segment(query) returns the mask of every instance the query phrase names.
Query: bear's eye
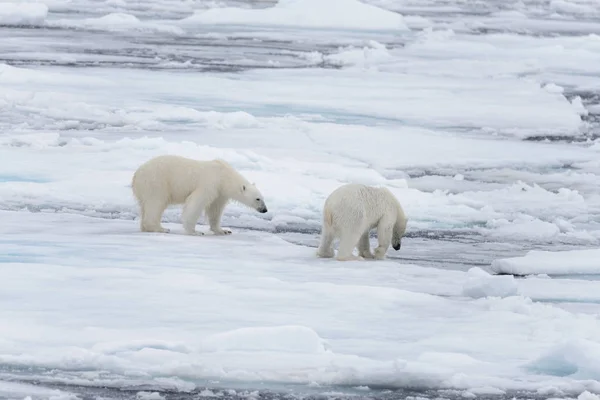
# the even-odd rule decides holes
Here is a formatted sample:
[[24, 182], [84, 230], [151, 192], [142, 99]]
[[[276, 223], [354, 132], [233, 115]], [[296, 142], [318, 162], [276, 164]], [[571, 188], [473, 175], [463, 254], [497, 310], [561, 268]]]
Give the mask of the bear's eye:
[[256, 201], [260, 201], [260, 198], [256, 198]]

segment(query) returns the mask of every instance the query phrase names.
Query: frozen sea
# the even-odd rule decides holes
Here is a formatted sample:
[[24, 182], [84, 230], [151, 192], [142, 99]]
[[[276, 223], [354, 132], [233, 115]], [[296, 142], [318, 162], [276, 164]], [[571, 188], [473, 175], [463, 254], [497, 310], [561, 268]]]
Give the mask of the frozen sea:
[[[285, 0], [275, 1], [129, 0], [0, 0], [0, 398], [33, 400], [118, 399], [394, 399], [600, 399], [600, 2], [596, 0]], [[261, 189], [270, 211], [264, 215], [232, 203], [226, 210], [223, 225], [234, 231], [227, 237], [182, 235], [178, 206], [165, 212], [164, 223], [172, 234], [139, 233], [138, 213], [129, 184], [138, 165], [160, 154], [176, 154], [199, 159], [225, 158]], [[401, 200], [410, 221], [401, 251], [389, 250], [387, 261], [340, 262], [315, 258], [323, 202], [332, 189], [350, 181], [387, 187]]]

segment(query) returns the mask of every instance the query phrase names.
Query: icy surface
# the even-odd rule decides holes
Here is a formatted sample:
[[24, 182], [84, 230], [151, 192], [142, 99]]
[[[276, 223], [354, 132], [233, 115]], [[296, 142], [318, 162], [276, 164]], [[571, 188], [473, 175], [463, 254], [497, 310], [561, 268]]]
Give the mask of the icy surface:
[[[138, 399], [169, 398], [164, 389], [191, 396], [226, 397], [230, 388], [283, 388], [332, 396], [351, 390], [370, 397], [384, 396], [378, 389], [416, 390], [416, 397], [459, 397], [490, 396], [540, 398], [595, 399], [600, 390], [600, 276], [598, 269], [600, 237], [600, 2], [588, 0], [448, 2], [444, 0], [292, 0], [272, 1], [58, 0], [0, 1], [0, 322], [0, 398], [71, 399], [81, 387], [127, 389]], [[129, 185], [138, 165], [158, 154], [176, 154], [199, 159], [224, 158], [257, 184], [265, 196], [270, 213], [260, 214], [236, 205], [227, 206], [222, 223], [234, 231], [231, 237], [189, 237], [181, 235], [180, 207], [168, 209], [163, 220], [175, 233], [167, 235], [140, 234], [137, 211]], [[386, 262], [342, 263], [315, 258], [323, 201], [332, 190], [348, 181], [387, 186], [400, 199], [410, 220], [401, 252], [390, 251]], [[90, 397], [111, 398], [99, 390]]]
[[206, 24], [249, 25], [286, 26], [335, 29], [336, 28], [358, 30], [366, 29], [379, 30], [408, 30], [401, 14], [396, 13], [355, 0], [330, 0], [326, 2], [318, 0], [280, 0], [274, 6], [263, 9], [243, 9], [235, 7], [215, 8], [196, 12], [196, 14], [184, 20], [183, 23]]
[[37, 3], [6, 3], [2, 2], [0, 8], [0, 25], [20, 25], [41, 24], [45, 21], [48, 12], [48, 8], [45, 4]]
[[588, 250], [575, 250], [558, 252], [548, 251], [530, 251], [524, 256], [494, 260], [491, 265], [491, 269], [497, 273], [502, 273], [522, 275], [539, 274], [567, 275], [588, 274], [593, 274], [600, 275], [600, 249], [592, 249]]
[[476, 267], [471, 269], [467, 272], [467, 279], [463, 287], [463, 295], [474, 298], [497, 297], [506, 297], [513, 296], [518, 294], [518, 286], [514, 278], [510, 275], [504, 276], [494, 276], [482, 270], [481, 268]]
[[[600, 328], [596, 315], [573, 313], [548, 305], [536, 303], [530, 280], [516, 281], [500, 296], [492, 291], [473, 300], [463, 297], [464, 285], [471, 287], [474, 274], [481, 280], [482, 273], [445, 270], [392, 261], [339, 263], [315, 259], [313, 247], [297, 246], [264, 232], [238, 231], [228, 237], [186, 237], [176, 224], [167, 224], [174, 234], [142, 234], [131, 221], [101, 219], [67, 214], [2, 211], [0, 276], [11, 285], [3, 287], [0, 334], [0, 364], [13, 367], [0, 373], [3, 379], [24, 378], [28, 368], [46, 372], [32, 375], [44, 382], [65, 383], [70, 381], [115, 386], [123, 385], [123, 377], [158, 388], [192, 389], [210, 379], [225, 384], [232, 381], [333, 385], [404, 387], [416, 381], [428, 388], [474, 389], [491, 386], [497, 389], [533, 389], [548, 385], [564, 390], [583, 390], [593, 384], [552, 370], [566, 368], [552, 363], [564, 340], [572, 340], [572, 331], [579, 331], [577, 349], [594, 351]], [[577, 353], [569, 353], [571, 362], [587, 369], [594, 368], [594, 357], [579, 360]], [[562, 296], [573, 296], [585, 287], [574, 282]], [[523, 375], [524, 369], [544, 369], [542, 374]], [[553, 280], [539, 279], [533, 287], [540, 288]], [[162, 381], [166, 375], [180, 380]], [[489, 277], [502, 284], [502, 277]]]

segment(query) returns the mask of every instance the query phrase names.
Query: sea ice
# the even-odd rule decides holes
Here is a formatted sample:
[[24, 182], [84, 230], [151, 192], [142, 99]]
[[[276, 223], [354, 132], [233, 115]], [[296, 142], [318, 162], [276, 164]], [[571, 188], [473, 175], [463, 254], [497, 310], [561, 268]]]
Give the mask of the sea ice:
[[408, 29], [401, 15], [357, 0], [329, 0], [325, 2], [317, 0], [279, 0], [274, 6], [262, 9], [246, 9], [234, 7], [216, 8], [198, 11], [192, 16], [184, 20], [184, 24], [198, 24], [257, 25], [331, 29], [374, 30], [392, 30], [403, 31]]
[[25, 2], [2, 2], [0, 5], [0, 25], [35, 25], [42, 24], [46, 19], [48, 12], [48, 8], [45, 4], [33, 2], [29, 3]]
[[476, 267], [470, 269], [467, 273], [467, 279], [463, 287], [463, 295], [474, 298], [491, 297], [504, 297], [516, 295], [518, 294], [518, 287], [513, 276], [497, 276], [491, 275], [480, 268]]
[[267, 327], [247, 328], [243, 328], [215, 335], [204, 340], [202, 345], [203, 351], [269, 351], [286, 352], [309, 353], [322, 353], [326, 351], [327, 346], [314, 330], [301, 326], [282, 326], [269, 328]]
[[[149, 388], [191, 391], [206, 379], [240, 383], [273, 382], [300, 384], [403, 387], [407, 385], [491, 392], [553, 386], [560, 390], [581, 391], [594, 387], [589, 375], [556, 374], [550, 365], [565, 369], [548, 357], [568, 339], [592, 348], [600, 332], [596, 317], [532, 301], [526, 293], [554, 280], [541, 278], [516, 290], [513, 277], [493, 277], [478, 269], [466, 272], [429, 268], [393, 261], [339, 263], [314, 257], [314, 248], [293, 245], [265, 232], [238, 231], [227, 237], [187, 237], [172, 224], [173, 234], [140, 234], [134, 221], [99, 219], [68, 214], [1, 211], [0, 234], [0, 281], [12, 283], [3, 289], [0, 332], [0, 362], [13, 368], [0, 373], [0, 380], [14, 379], [22, 368], [40, 367], [41, 375], [30, 369], [27, 377], [44, 382], [90, 384], [114, 387], [145, 385]], [[593, 360], [589, 358], [576, 364], [593, 372]], [[524, 376], [524, 367], [543, 369]], [[582, 289], [574, 282], [570, 296]], [[464, 299], [465, 290], [476, 299]]]
[[155, 32], [163, 34], [176, 35], [183, 35], [185, 31], [178, 26], [149, 21], [142, 21], [133, 15], [125, 13], [111, 13], [101, 17], [95, 18], [89, 18], [81, 20], [63, 19], [52, 20], [47, 22], [48, 25], [54, 27], [80, 28], [110, 31], [130, 31]]
[[[72, 393], [40, 387], [55, 384], [134, 389], [139, 399], [159, 398], [160, 388], [187, 393], [205, 385], [287, 387], [336, 393], [347, 387], [364, 394], [367, 387], [461, 390], [465, 398], [529, 390], [535, 395], [597, 400], [600, 296], [596, 250], [524, 254], [526, 250], [598, 247], [600, 239], [599, 143], [594, 138], [600, 68], [599, 4], [591, 0], [531, 2], [469, 2], [365, 0], [284, 0], [277, 2], [131, 0], [37, 0], [0, 2], [0, 176], [0, 397], [42, 399], [71, 397]], [[224, 158], [259, 185], [269, 203], [269, 214], [258, 214], [234, 204], [225, 208], [224, 225], [233, 229], [233, 236], [192, 238], [182, 234], [179, 207], [167, 209], [164, 224], [173, 230], [169, 235], [140, 233], [130, 183], [134, 169], [158, 154], [176, 154], [199, 159]], [[341, 263], [315, 258], [323, 201], [332, 190], [348, 181], [388, 187], [401, 201], [409, 217], [407, 242], [386, 261]], [[492, 275], [488, 272], [528, 275], [524, 278]], [[213, 387], [200, 395], [219, 396]]]
[[572, 275], [583, 274], [600, 274], [600, 249], [588, 249], [584, 250], [558, 251], [543, 251], [533, 250], [528, 252], [525, 256], [500, 259], [494, 260], [491, 267], [494, 272], [520, 275], [539, 274]]

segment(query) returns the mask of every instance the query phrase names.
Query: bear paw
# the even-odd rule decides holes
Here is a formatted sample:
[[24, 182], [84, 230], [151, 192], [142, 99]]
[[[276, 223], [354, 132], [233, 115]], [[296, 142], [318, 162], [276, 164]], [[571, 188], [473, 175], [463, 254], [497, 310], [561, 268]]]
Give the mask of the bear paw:
[[321, 258], [333, 258], [335, 255], [333, 251], [334, 250], [324, 250], [318, 249], [316, 253], [317, 256]]
[[343, 257], [338, 256], [336, 259], [339, 261], [363, 261], [364, 259], [364, 258], [360, 256], [351, 255], [349, 256], [341, 256]]
[[184, 232], [188, 235], [193, 236], [204, 236], [204, 233], [199, 231], [192, 231], [190, 232], [188, 231]]
[[385, 259], [386, 253], [386, 249], [380, 248], [382, 247], [377, 247], [374, 252], [374, 258], [378, 260], [382, 260]]
[[169, 233], [170, 231], [171, 230], [166, 228], [160, 227], [142, 227], [142, 232], [159, 233]]
[[220, 229], [216, 230], [213, 230], [213, 233], [216, 235], [227, 235], [232, 234], [232, 231], [228, 229]]
[[375, 258], [373, 254], [369, 251], [364, 251], [366, 252], [361, 252], [360, 255], [362, 257], [365, 259], [373, 259]]

